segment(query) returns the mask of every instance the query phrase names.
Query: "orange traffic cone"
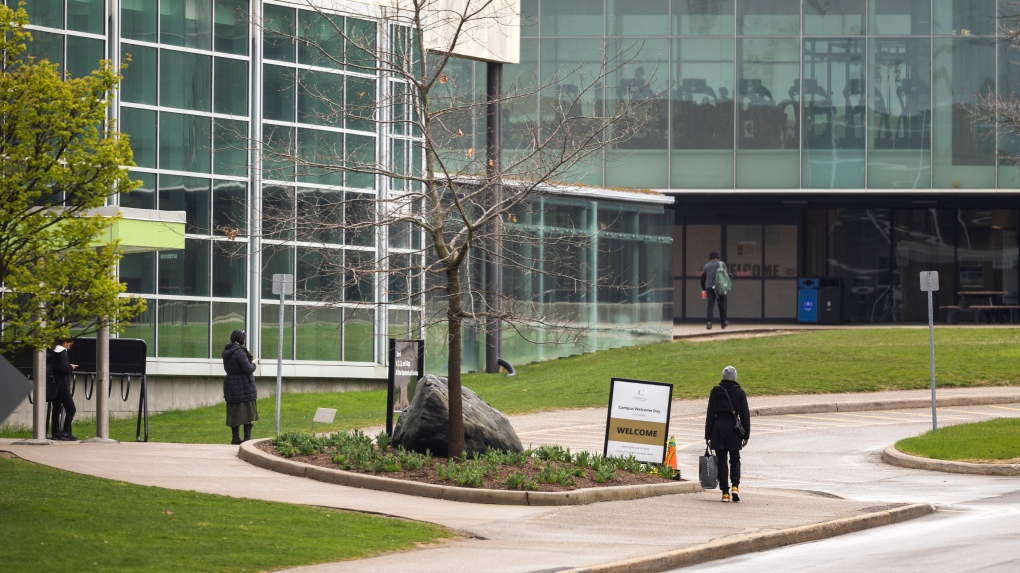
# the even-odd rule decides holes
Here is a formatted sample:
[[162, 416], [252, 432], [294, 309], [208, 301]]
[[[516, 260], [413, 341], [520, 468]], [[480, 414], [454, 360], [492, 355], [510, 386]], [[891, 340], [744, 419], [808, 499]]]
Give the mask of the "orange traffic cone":
[[668, 443], [665, 466], [672, 468], [673, 474], [673, 479], [679, 479], [679, 474], [676, 453], [676, 442], [674, 436], [670, 436]]

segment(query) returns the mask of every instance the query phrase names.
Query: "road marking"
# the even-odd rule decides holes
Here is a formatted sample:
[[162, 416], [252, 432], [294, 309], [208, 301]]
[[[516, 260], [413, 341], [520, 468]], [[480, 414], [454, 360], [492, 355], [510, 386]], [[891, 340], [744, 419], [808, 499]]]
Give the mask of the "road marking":
[[1020, 412], [1020, 408], [1016, 408], [1004, 406], [994, 405], [992, 405], [988, 407], [994, 408]]

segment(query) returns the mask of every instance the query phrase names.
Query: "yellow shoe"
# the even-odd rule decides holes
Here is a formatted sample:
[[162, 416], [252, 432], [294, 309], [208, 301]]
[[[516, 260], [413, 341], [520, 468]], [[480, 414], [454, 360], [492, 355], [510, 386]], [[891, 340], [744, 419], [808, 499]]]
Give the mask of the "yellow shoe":
[[723, 492], [721, 501], [724, 502], [730, 502], [731, 498], [730, 499], [730, 495], [731, 494]]
[[737, 486], [733, 486], [731, 490], [731, 497], [733, 502], [739, 502], [740, 500], [738, 488]]

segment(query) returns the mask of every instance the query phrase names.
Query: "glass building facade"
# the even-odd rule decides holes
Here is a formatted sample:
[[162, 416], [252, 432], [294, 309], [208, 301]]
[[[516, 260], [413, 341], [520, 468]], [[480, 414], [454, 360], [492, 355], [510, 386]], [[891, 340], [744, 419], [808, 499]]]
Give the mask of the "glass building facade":
[[[844, 322], [926, 321], [926, 301], [919, 291], [918, 270], [939, 270], [942, 282], [938, 303], [952, 306], [966, 290], [1002, 291], [1001, 304], [1017, 304], [1018, 137], [997, 131], [992, 121], [980, 119], [978, 98], [991, 95], [1008, 97], [1020, 90], [1020, 56], [1001, 37], [1002, 16], [1015, 14], [1015, 2], [988, 0], [587, 0], [522, 0], [521, 63], [508, 71], [525, 84], [544, 88], [536, 97], [513, 105], [506, 141], [556, 110], [551, 102], [562, 94], [582, 93], [579, 104], [585, 116], [623, 111], [634, 118], [633, 136], [607, 149], [576, 176], [589, 185], [656, 189], [676, 197], [673, 259], [675, 320], [704, 321], [705, 306], [700, 297], [700, 273], [709, 251], [718, 250], [736, 273], [729, 311], [736, 320], [791, 321], [796, 318], [797, 277], [839, 278]], [[603, 83], [582, 89], [604, 59], [611, 63]]]

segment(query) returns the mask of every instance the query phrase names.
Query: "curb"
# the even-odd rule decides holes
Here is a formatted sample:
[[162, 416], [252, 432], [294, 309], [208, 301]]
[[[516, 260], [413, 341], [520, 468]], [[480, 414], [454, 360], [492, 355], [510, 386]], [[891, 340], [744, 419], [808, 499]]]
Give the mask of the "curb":
[[782, 530], [734, 536], [674, 551], [603, 564], [566, 570], [559, 573], [654, 573], [754, 552], [767, 550], [789, 545], [814, 541], [863, 530], [897, 523], [932, 513], [935, 509], [929, 504], [913, 504], [877, 512]]
[[966, 462], [939, 460], [915, 456], [897, 450], [894, 444], [886, 447], [882, 455], [883, 461], [889, 464], [907, 468], [952, 473], [999, 476], [1020, 476], [1020, 464], [981, 464]]
[[675, 494], [694, 493], [703, 491], [699, 483], [690, 481], [598, 488], [588, 488], [562, 492], [536, 492], [463, 488], [406, 481], [322, 467], [289, 460], [268, 454], [255, 446], [270, 439], [266, 439], [243, 442], [238, 449], [238, 458], [255, 466], [280, 473], [333, 484], [452, 501], [486, 504], [544, 506], [584, 505], [608, 501], [620, 501]]
[[[916, 399], [874, 400], [861, 402], [824, 402], [818, 403], [772, 406], [750, 409], [751, 416], [769, 416], [793, 414], [803, 414], [884, 410], [931, 408], [931, 399]], [[1020, 395], [1010, 394], [990, 394], [974, 396], [949, 396], [937, 399], [937, 407], [956, 407], [999, 404], [1020, 403]]]

